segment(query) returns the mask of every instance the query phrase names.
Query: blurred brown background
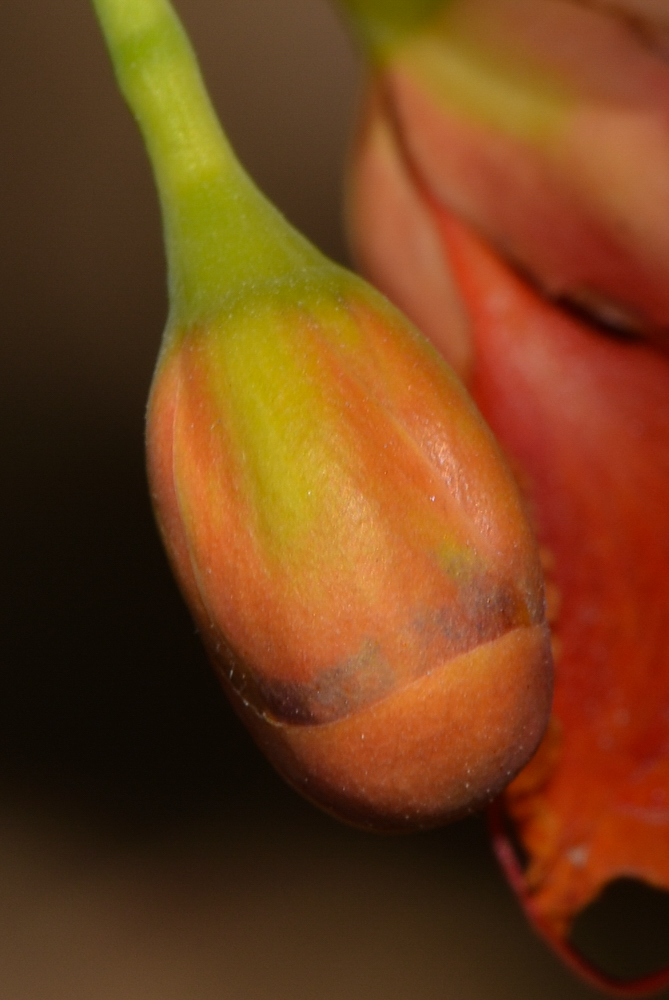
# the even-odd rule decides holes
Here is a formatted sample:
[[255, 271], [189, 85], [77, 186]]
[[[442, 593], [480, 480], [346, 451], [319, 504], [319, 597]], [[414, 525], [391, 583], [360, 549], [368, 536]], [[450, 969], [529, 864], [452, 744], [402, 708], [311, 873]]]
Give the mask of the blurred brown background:
[[[3, 582], [0, 684], [0, 1000], [225, 1000], [324, 999], [505, 1000], [520, 997], [573, 1000], [596, 995], [573, 980], [530, 934], [491, 857], [481, 819], [429, 834], [395, 839], [377, 838], [342, 827], [305, 804], [273, 775], [227, 708], [173, 584], [154, 531], [144, 483], [142, 436], [144, 403], [166, 308], [158, 213], [148, 167], [135, 127], [118, 95], [87, 0], [6, 0], [0, 7], [0, 251], [2, 326], [0, 370], [1, 520]], [[326, 253], [346, 259], [340, 224], [340, 181], [360, 73], [347, 37], [325, 0], [181, 0], [179, 7], [201, 56], [216, 103], [240, 156], [264, 190]], [[668, 925], [661, 911], [635, 942], [629, 962], [653, 961]], [[584, 924], [585, 939], [606, 941], [614, 959], [630, 934], [624, 905], [599, 936]]]

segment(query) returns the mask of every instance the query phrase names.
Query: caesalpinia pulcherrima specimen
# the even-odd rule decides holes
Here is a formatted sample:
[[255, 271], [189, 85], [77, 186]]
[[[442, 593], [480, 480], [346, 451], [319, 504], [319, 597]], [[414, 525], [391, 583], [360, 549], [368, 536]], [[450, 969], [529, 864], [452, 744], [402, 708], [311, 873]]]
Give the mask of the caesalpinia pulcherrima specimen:
[[359, 279], [328, 262], [286, 223], [253, 187], [232, 154], [210, 104], [184, 32], [166, 0], [94, 0], [122, 89], [143, 130], [156, 176], [163, 211], [169, 270], [170, 315], [148, 407], [148, 461], [156, 512], [173, 565], [227, 691], [259, 742], [291, 783], [331, 811], [361, 824], [391, 828], [428, 825], [467, 811], [497, 793], [530, 756], [543, 732], [549, 709], [551, 677], [539, 560], [515, 485], [489, 431], [460, 384], [425, 339], [389, 304]]
[[[365, 272], [418, 323], [462, 374], [512, 462], [531, 508], [542, 547], [556, 658], [556, 691], [552, 723], [538, 755], [511, 785], [495, 815], [496, 844], [515, 886], [536, 926], [565, 957], [601, 985], [621, 991], [660, 987], [666, 975], [627, 985], [596, 974], [567, 945], [574, 917], [617, 876], [634, 876], [669, 890], [669, 361], [665, 353], [669, 286], [669, 64], [666, 60], [668, 13], [658, 4], [561, 0], [348, 1], [375, 65], [354, 160], [349, 208], [354, 245]], [[505, 833], [509, 823], [528, 860], [521, 866]]]

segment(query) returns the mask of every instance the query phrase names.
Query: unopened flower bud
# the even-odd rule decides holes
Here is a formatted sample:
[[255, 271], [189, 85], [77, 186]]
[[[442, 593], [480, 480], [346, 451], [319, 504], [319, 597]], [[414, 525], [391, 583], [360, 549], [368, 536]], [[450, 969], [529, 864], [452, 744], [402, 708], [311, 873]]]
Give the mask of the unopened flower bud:
[[511, 476], [487, 427], [461, 385], [432, 348], [398, 312], [363, 282], [327, 261], [267, 204], [242, 172], [217, 125], [184, 35], [165, 0], [139, 0], [134, 6], [138, 27], [128, 23], [122, 0], [96, 0], [124, 90], [144, 129], [158, 181], [165, 220], [170, 270], [171, 314], [150, 398], [148, 425], [149, 471], [156, 512], [173, 565], [220, 676], [238, 711], [279, 769], [294, 786], [333, 812], [359, 823], [390, 828], [430, 824], [462, 813], [493, 796], [527, 760], [542, 735], [549, 709], [551, 683], [541, 575], [536, 546]]

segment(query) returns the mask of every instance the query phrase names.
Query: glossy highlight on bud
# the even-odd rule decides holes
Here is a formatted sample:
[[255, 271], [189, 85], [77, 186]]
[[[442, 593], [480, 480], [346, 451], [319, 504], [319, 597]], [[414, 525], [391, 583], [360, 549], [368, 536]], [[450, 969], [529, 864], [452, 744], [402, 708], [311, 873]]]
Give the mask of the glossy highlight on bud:
[[166, 0], [95, 0], [122, 87], [143, 129], [157, 177], [165, 224], [170, 278], [170, 317], [149, 401], [147, 440], [149, 472], [156, 513], [172, 563], [220, 677], [237, 710], [283, 775], [307, 796], [353, 823], [390, 829], [432, 824], [468, 811], [494, 796], [528, 759], [541, 737], [550, 708], [551, 674], [539, 557], [515, 485], [489, 431], [462, 386], [423, 337], [388, 303], [359, 279], [330, 263], [288, 226], [245, 177], [218, 126], [184, 33]]

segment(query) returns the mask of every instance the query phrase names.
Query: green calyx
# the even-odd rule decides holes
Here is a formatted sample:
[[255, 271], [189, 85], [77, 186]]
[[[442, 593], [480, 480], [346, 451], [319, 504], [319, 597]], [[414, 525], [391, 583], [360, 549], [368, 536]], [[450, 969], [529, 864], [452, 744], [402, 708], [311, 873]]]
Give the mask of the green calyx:
[[337, 0], [348, 13], [363, 44], [369, 51], [373, 58], [383, 59], [407, 38], [421, 29], [452, 1], [450, 0]]
[[170, 309], [170, 327], [183, 327], [204, 321], [234, 307], [252, 291], [256, 294], [260, 287], [294, 283], [298, 274], [308, 278], [331, 266], [311, 244], [295, 231], [254, 186], [237, 160], [220, 125], [204, 85], [193, 49], [168, 0], [92, 0], [105, 37], [120, 87], [142, 131], [154, 171], [161, 205], [168, 262]]

